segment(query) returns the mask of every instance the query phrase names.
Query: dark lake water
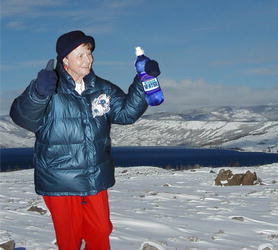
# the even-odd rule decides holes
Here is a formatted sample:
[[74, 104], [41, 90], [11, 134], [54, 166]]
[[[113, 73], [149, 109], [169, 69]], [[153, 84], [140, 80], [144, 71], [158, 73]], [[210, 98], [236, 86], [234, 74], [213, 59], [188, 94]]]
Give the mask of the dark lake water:
[[[125, 167], [138, 166], [154, 166], [166, 168], [173, 168], [177, 169], [184, 168], [190, 168], [199, 165], [208, 167], [235, 166], [251, 166], [275, 163], [278, 163], [278, 154], [276, 153], [245, 152], [241, 152], [233, 150], [211, 149], [201, 149], [178, 147], [113, 147], [112, 152], [116, 167], [119, 166]], [[1, 157], [1, 171], [14, 170], [32, 168], [33, 148], [13, 148], [11, 149], [0, 149]]]

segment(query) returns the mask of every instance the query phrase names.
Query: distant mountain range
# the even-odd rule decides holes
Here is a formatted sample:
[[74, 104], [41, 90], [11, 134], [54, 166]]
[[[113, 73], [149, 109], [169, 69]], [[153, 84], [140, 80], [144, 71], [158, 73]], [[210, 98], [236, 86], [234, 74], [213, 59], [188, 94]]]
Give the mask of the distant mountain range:
[[[164, 112], [155, 114], [145, 115], [134, 124], [125, 126], [113, 125], [111, 133], [112, 142], [114, 146], [179, 146], [205, 148], [230, 148], [247, 151], [254, 151], [278, 153], [278, 105], [267, 105], [265, 106], [243, 107], [244, 108], [232, 107], [206, 108], [200, 108], [186, 111], [181, 114], [168, 113]], [[4, 148], [19, 147], [32, 147], [34, 144], [34, 134], [20, 128], [14, 124], [8, 116], [0, 116], [0, 136], [1, 140], [0, 147]]]

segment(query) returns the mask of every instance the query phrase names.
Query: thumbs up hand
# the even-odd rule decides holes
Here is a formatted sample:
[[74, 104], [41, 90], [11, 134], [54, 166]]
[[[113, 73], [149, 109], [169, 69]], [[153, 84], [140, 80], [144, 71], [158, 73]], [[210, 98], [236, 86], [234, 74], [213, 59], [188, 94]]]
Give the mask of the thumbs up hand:
[[57, 75], [57, 74], [54, 70], [54, 59], [50, 59], [52, 60], [49, 60], [45, 69], [41, 70], [38, 74], [37, 78], [35, 82], [35, 88], [40, 97], [46, 97], [54, 94], [57, 86], [56, 87], [58, 78]]

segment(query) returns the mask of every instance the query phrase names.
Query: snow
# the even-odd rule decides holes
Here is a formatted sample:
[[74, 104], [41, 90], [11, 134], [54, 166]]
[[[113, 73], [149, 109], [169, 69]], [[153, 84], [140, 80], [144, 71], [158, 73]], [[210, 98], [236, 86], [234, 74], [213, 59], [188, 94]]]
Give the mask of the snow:
[[[254, 131], [248, 135], [240, 138], [235, 141], [230, 141], [226, 143], [223, 143], [222, 146], [228, 148], [234, 148], [239, 147], [244, 148], [245, 151], [255, 151], [254, 149], [256, 149], [256, 151], [266, 152], [270, 152], [277, 153], [278, 151], [278, 145], [277, 141], [278, 135], [278, 126], [272, 126], [272, 123], [268, 122], [269, 123], [265, 123], [265, 126]], [[265, 128], [266, 130], [267, 128], [268, 133], [264, 133]], [[258, 140], [258, 135], [260, 138], [259, 142]]]
[[[278, 153], [278, 105], [273, 106], [263, 106], [244, 108], [229, 107], [210, 109], [212, 108], [202, 108], [186, 111], [180, 114], [168, 113], [165, 112], [142, 116], [135, 124], [125, 126], [117, 125], [113, 125], [111, 131], [111, 135], [113, 146], [183, 146], [203, 148], [235, 148], [239, 150], [258, 152], [267, 152]], [[14, 124], [8, 116], [0, 116], [0, 135], [1, 139], [0, 148], [27, 147], [33, 147], [34, 143], [34, 134], [20, 128]]]
[[[266, 245], [275, 250], [278, 245], [278, 163], [257, 167], [251, 167], [229, 168], [235, 173], [242, 173], [248, 171], [255, 172], [265, 185], [241, 186], [214, 186], [214, 179], [221, 168], [203, 168], [178, 171], [152, 167], [142, 167], [116, 168], [116, 185], [109, 190], [111, 218], [114, 228], [111, 238], [111, 250], [125, 250], [141, 249], [145, 243], [155, 246], [160, 250], [189, 249], [263, 249]], [[35, 194], [33, 183], [33, 169], [10, 172], [2, 172], [0, 180], [1, 187], [0, 204], [1, 208], [0, 212], [1, 222], [0, 241], [6, 239], [7, 235], [16, 241], [16, 248], [31, 250], [48, 249], [55, 249], [55, 237], [49, 212], [43, 213], [27, 210], [33, 206], [47, 210], [41, 197]]]

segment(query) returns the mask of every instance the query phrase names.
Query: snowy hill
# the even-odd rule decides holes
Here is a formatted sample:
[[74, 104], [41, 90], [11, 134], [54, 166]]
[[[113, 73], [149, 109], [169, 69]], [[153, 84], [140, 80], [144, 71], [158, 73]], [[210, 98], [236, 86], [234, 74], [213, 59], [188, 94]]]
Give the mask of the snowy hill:
[[[251, 151], [278, 152], [278, 105], [268, 106], [259, 106], [244, 108], [223, 107], [217, 108], [202, 108], [186, 111], [181, 114], [167, 113], [158, 113], [149, 115], [145, 115], [134, 124], [125, 126], [112, 125], [111, 137], [114, 146], [170, 146], [183, 145], [189, 147], [214, 147], [235, 148], [241, 150]], [[8, 116], [2, 116], [0, 119], [0, 125], [1, 147], [32, 147], [34, 143], [34, 138], [33, 134], [26, 131], [13, 124]]]
[[15, 125], [11, 119], [8, 115], [4, 116], [0, 116], [0, 147], [2, 148], [25, 147], [33, 147], [35, 139], [33, 133], [19, 127], [19, 126]]
[[233, 108], [229, 107], [215, 108], [206, 108], [187, 111], [182, 114], [161, 113], [152, 115], [146, 115], [134, 125], [122, 126], [114, 126], [112, 132], [113, 143], [120, 146], [129, 145], [145, 146], [143, 145], [166, 145], [171, 146], [178, 145], [182, 145], [190, 147], [214, 147], [235, 148], [250, 151], [278, 152], [278, 106], [260, 106], [248, 108]]

